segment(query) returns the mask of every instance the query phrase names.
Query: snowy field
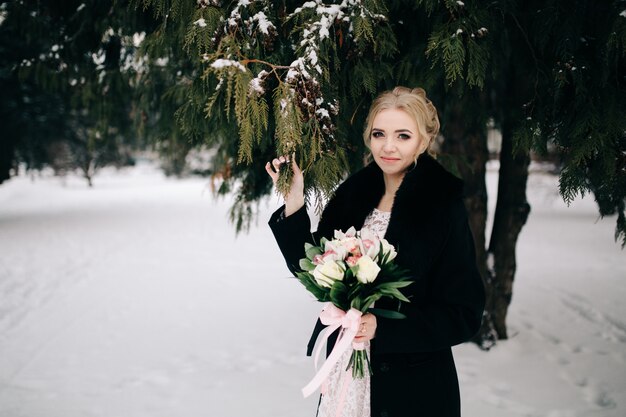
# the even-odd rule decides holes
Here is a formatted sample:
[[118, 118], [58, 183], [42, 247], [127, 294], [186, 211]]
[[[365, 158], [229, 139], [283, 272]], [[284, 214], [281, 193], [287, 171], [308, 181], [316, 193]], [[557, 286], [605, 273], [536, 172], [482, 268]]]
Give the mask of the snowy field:
[[[279, 204], [275, 197], [260, 205], [259, 221], [249, 234], [236, 237], [227, 219], [229, 199], [214, 201], [206, 179], [167, 179], [147, 163], [124, 171], [105, 170], [95, 178], [95, 188], [89, 190], [81, 178], [17, 177], [0, 186], [0, 417], [313, 417], [317, 399], [301, 399], [300, 389], [313, 374], [312, 361], [303, 354], [319, 305], [290, 277], [265, 221]], [[461, 382], [463, 417], [625, 417], [626, 409], [626, 254], [613, 240], [615, 217], [599, 220], [593, 199], [583, 199], [567, 208], [557, 195], [556, 178], [536, 171], [529, 179], [529, 196], [533, 211], [518, 244], [518, 270], [509, 320], [511, 337], [486, 354], [470, 344], [454, 348]], [[494, 170], [489, 174], [489, 190], [496, 190]]]

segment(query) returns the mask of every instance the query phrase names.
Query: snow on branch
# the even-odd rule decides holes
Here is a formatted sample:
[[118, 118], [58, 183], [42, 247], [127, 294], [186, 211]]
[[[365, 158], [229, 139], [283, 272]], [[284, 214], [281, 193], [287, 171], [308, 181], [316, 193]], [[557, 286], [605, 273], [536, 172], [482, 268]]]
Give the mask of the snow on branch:
[[[273, 37], [276, 32], [276, 26], [272, 22], [268, 16], [273, 15], [271, 8], [271, 2], [261, 1], [240, 0], [234, 8], [226, 21], [226, 25], [224, 29], [226, 33], [239, 30], [243, 30], [247, 35], [253, 38], [256, 30], [266, 36]], [[254, 11], [256, 5], [260, 5], [261, 9], [255, 12]], [[244, 19], [241, 15], [250, 17]]]
[[[297, 153], [309, 163], [340, 153], [334, 136], [336, 129], [335, 118], [339, 112], [339, 104], [336, 99], [329, 99], [324, 95], [331, 94], [334, 88], [330, 79], [329, 61], [334, 51], [342, 47], [353, 48], [358, 55], [375, 48], [374, 29], [379, 22], [388, 20], [381, 12], [385, 8], [364, 0], [344, 0], [329, 4], [318, 0], [306, 2], [286, 16], [274, 10], [275, 2], [260, 0], [241, 0], [234, 2], [224, 12], [214, 34], [215, 44], [200, 56], [208, 64], [205, 76], [210, 73], [217, 78], [218, 83], [204, 110], [211, 115], [216, 101], [223, 105], [228, 117], [230, 109], [234, 109], [240, 136], [238, 162], [251, 162], [253, 148], [264, 138], [263, 133], [267, 128], [268, 100], [267, 86], [272, 86], [271, 98], [274, 108], [273, 136], [280, 154]], [[280, 39], [287, 42], [280, 47], [286, 53], [274, 54], [275, 42], [279, 35], [277, 28], [286, 24], [292, 28], [290, 35]], [[203, 26], [204, 21], [194, 17], [193, 26]], [[267, 82], [270, 76], [277, 84]]]
[[[332, 138], [335, 127], [330, 116], [338, 113], [338, 104], [326, 101], [322, 94], [318, 77], [325, 75], [323, 58], [324, 54], [320, 48], [325, 44], [332, 48], [334, 44], [336, 31], [341, 29], [342, 25], [348, 27], [347, 33], [341, 35], [356, 40], [360, 37], [372, 38], [371, 25], [367, 20], [386, 20], [385, 16], [369, 10], [361, 0], [344, 0], [338, 4], [326, 4], [320, 0], [306, 2], [302, 6], [295, 9], [286, 19], [299, 22], [299, 39], [293, 47], [297, 52], [298, 57], [290, 64], [290, 68], [283, 81], [292, 85], [300, 98], [300, 106], [305, 118], [317, 120], [320, 129], [327, 137]], [[355, 22], [360, 30], [355, 31]]]
[[228, 59], [217, 59], [210, 64], [211, 68], [218, 70], [227, 68], [228, 67], [233, 67], [243, 72], [246, 72], [246, 68], [239, 62], [234, 60]]

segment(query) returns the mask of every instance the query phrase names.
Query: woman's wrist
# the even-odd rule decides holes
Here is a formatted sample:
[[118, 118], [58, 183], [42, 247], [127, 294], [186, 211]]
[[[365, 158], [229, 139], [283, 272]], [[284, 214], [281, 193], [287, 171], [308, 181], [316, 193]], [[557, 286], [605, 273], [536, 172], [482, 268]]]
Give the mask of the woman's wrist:
[[304, 196], [302, 195], [298, 195], [300, 196], [288, 197], [285, 201], [285, 217], [287, 217], [294, 213], [304, 206], [305, 202], [304, 201]]

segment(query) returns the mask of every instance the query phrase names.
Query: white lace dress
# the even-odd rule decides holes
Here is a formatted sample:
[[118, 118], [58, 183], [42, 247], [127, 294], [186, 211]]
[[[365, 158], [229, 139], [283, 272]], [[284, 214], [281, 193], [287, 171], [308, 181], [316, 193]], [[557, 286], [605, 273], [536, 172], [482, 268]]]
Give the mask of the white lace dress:
[[[348, 348], [344, 353], [331, 372], [328, 378], [327, 383], [326, 393], [322, 395], [318, 411], [318, 417], [370, 417], [371, 413], [370, 394], [370, 374], [366, 372], [364, 379], [353, 379], [351, 372], [344, 372], [347, 366], [351, 355], [352, 350]], [[377, 234], [380, 238], [384, 237], [389, 222], [390, 212], [385, 212], [375, 209], [367, 216], [362, 229], [368, 229]], [[341, 395], [344, 384], [348, 384], [346, 390], [343, 404], [341, 404]], [[366, 350], [369, 357], [370, 351], [369, 343], [366, 343]], [[336, 413], [341, 410], [341, 415]], [[343, 408], [339, 411], [340, 406]]]

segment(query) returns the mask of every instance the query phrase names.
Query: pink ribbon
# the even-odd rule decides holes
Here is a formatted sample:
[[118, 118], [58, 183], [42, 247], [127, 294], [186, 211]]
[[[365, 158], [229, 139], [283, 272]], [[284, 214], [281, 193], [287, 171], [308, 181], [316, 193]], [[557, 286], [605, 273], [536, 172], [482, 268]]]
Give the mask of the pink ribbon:
[[328, 326], [320, 335], [322, 340], [315, 349], [314, 356], [314, 361], [316, 369], [322, 348], [331, 334], [340, 327], [342, 328], [340, 335], [332, 351], [322, 366], [311, 381], [302, 389], [303, 397], [307, 397], [317, 390], [325, 381], [334, 366], [338, 361], [345, 350], [349, 348], [358, 331], [362, 314], [361, 312], [353, 308], [346, 312], [338, 308], [331, 303], [327, 303], [320, 314], [320, 319], [323, 324]]

